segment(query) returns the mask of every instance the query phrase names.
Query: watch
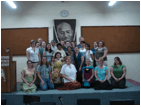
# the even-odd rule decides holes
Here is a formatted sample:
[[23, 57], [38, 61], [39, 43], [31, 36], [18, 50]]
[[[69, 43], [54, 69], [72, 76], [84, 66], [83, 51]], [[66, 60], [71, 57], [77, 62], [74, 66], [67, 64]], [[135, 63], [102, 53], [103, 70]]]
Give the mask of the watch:
[[62, 10], [61, 13], [62, 18], [63, 17], [67, 17], [68, 15], [68, 11], [66, 10]]

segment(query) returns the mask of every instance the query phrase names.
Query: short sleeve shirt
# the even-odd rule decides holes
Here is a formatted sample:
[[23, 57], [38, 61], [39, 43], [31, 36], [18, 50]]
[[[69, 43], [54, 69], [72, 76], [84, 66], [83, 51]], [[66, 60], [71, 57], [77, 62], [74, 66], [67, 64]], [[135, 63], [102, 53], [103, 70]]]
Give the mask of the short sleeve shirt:
[[[104, 47], [100, 49], [98, 47], [96, 50], [96, 59], [98, 59], [104, 55], [104, 51], [109, 49], [105, 48], [107, 47]], [[104, 61], [107, 61], [107, 55], [104, 59]]]
[[[63, 66], [60, 73], [65, 75], [66, 76], [70, 79], [74, 81], [76, 79], [76, 75], [77, 71], [74, 65], [72, 64], [69, 65], [72, 67], [70, 67], [66, 64], [64, 65]], [[64, 79], [64, 83], [70, 82], [70, 81], [64, 78], [62, 79]]]
[[92, 58], [91, 57], [91, 53], [93, 56], [93, 52], [90, 50], [89, 49], [86, 53], [86, 59], [90, 59], [91, 62], [93, 62]]
[[45, 79], [49, 78], [49, 71], [51, 70], [51, 66], [49, 65], [48, 69], [46, 66], [47, 65], [41, 65], [43, 66], [38, 65], [37, 68], [37, 72], [40, 72], [41, 78]]
[[[106, 76], [106, 70], [107, 70], [109, 69], [105, 66], [104, 65], [103, 69], [101, 69], [97, 66], [96, 65], [95, 70], [97, 70], [97, 75], [100, 80], [104, 81]], [[95, 80], [98, 81], [98, 79]]]
[[61, 53], [61, 57], [66, 57], [66, 54], [64, 50], [62, 49], [61, 51], [57, 49], [54, 53], [53, 55], [54, 57], [56, 53], [59, 52]]
[[77, 57], [76, 58], [76, 53], [74, 53], [73, 57], [74, 55], [74, 60], [76, 61], [77, 67], [78, 69], [80, 67], [81, 61], [81, 57], [84, 55], [80, 52], [79, 52]]
[[112, 65], [113, 69], [113, 73], [116, 78], [120, 78], [123, 74], [123, 68], [127, 66], [123, 65], [122, 63], [119, 67], [115, 65]]
[[53, 51], [50, 53], [47, 51], [46, 52], [47, 61], [50, 63], [52, 61]]
[[35, 48], [35, 52], [32, 48], [33, 47], [30, 47], [25, 50], [29, 52], [29, 59], [33, 62], [39, 62], [39, 56], [38, 58], [39, 48]]

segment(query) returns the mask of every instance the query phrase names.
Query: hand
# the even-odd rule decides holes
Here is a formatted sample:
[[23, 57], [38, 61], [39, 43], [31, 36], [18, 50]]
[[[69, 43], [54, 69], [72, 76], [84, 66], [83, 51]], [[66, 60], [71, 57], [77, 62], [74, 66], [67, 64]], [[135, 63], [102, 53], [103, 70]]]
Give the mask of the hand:
[[42, 87], [45, 83], [43, 80], [41, 83], [41, 85]]
[[26, 85], [30, 87], [29, 83], [25, 83], [28, 84]]
[[81, 80], [84, 82], [84, 79]]
[[55, 62], [55, 59], [52, 59], [52, 62]]
[[30, 86], [28, 87], [30, 87], [34, 84], [32, 83], [28, 85]]
[[75, 81], [74, 79], [74, 83], [77, 83], [76, 79]]
[[88, 79], [87, 82], [90, 82], [90, 79]]
[[81, 71], [81, 67], [79, 67], [79, 71]]
[[100, 80], [101, 83], [104, 83], [104, 81]]
[[53, 83], [52, 79], [51, 78], [50, 83], [54, 84]]
[[115, 81], [118, 82], [120, 80], [116, 78], [115, 77]]

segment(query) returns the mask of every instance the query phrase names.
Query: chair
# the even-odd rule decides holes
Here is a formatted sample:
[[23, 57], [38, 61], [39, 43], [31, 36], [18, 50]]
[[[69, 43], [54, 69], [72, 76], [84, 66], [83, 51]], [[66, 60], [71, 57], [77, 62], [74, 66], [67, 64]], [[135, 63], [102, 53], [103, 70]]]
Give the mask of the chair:
[[124, 100], [112, 100], [110, 101], [110, 105], [135, 105], [134, 100], [130, 99], [126, 99]]
[[25, 95], [23, 97], [23, 104], [24, 102], [27, 106], [27, 104], [31, 104], [31, 102], [40, 102], [40, 97], [38, 96]]
[[6, 99], [5, 98], [1, 98], [1, 105], [6, 105]]
[[100, 105], [100, 100], [98, 99], [77, 99], [77, 105]]

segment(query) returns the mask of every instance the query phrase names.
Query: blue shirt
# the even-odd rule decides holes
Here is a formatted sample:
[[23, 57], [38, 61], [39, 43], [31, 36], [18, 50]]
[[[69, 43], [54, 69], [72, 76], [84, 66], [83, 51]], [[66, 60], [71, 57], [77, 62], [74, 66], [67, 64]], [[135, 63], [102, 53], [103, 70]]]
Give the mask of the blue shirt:
[[90, 50], [93, 52], [93, 56], [95, 56], [95, 52], [96, 50], [94, 48]]
[[83, 73], [83, 69], [87, 69], [85, 68], [90, 69], [91, 69], [95, 70], [93, 66], [86, 67], [86, 66], [82, 68], [82, 75]]
[[[106, 70], [108, 70], [108, 69], [105, 65], [103, 69], [101, 69], [97, 66], [96, 65], [95, 70], [97, 70], [97, 76], [100, 80], [104, 81], [106, 76]], [[95, 80], [98, 81], [98, 79]]]
[[81, 57], [84, 55], [80, 52], [79, 52], [77, 57], [76, 58], [76, 53], [74, 53], [73, 57], [74, 55], [74, 59], [76, 62], [77, 68], [79, 68], [81, 63]]
[[77, 45], [79, 49], [83, 47], [79, 44]]
[[51, 67], [50, 64], [48, 68], [47, 69], [46, 65], [41, 65], [43, 66], [38, 65], [37, 68], [37, 72], [41, 72], [40, 73], [42, 79], [46, 79], [49, 78], [49, 71], [51, 71]]

